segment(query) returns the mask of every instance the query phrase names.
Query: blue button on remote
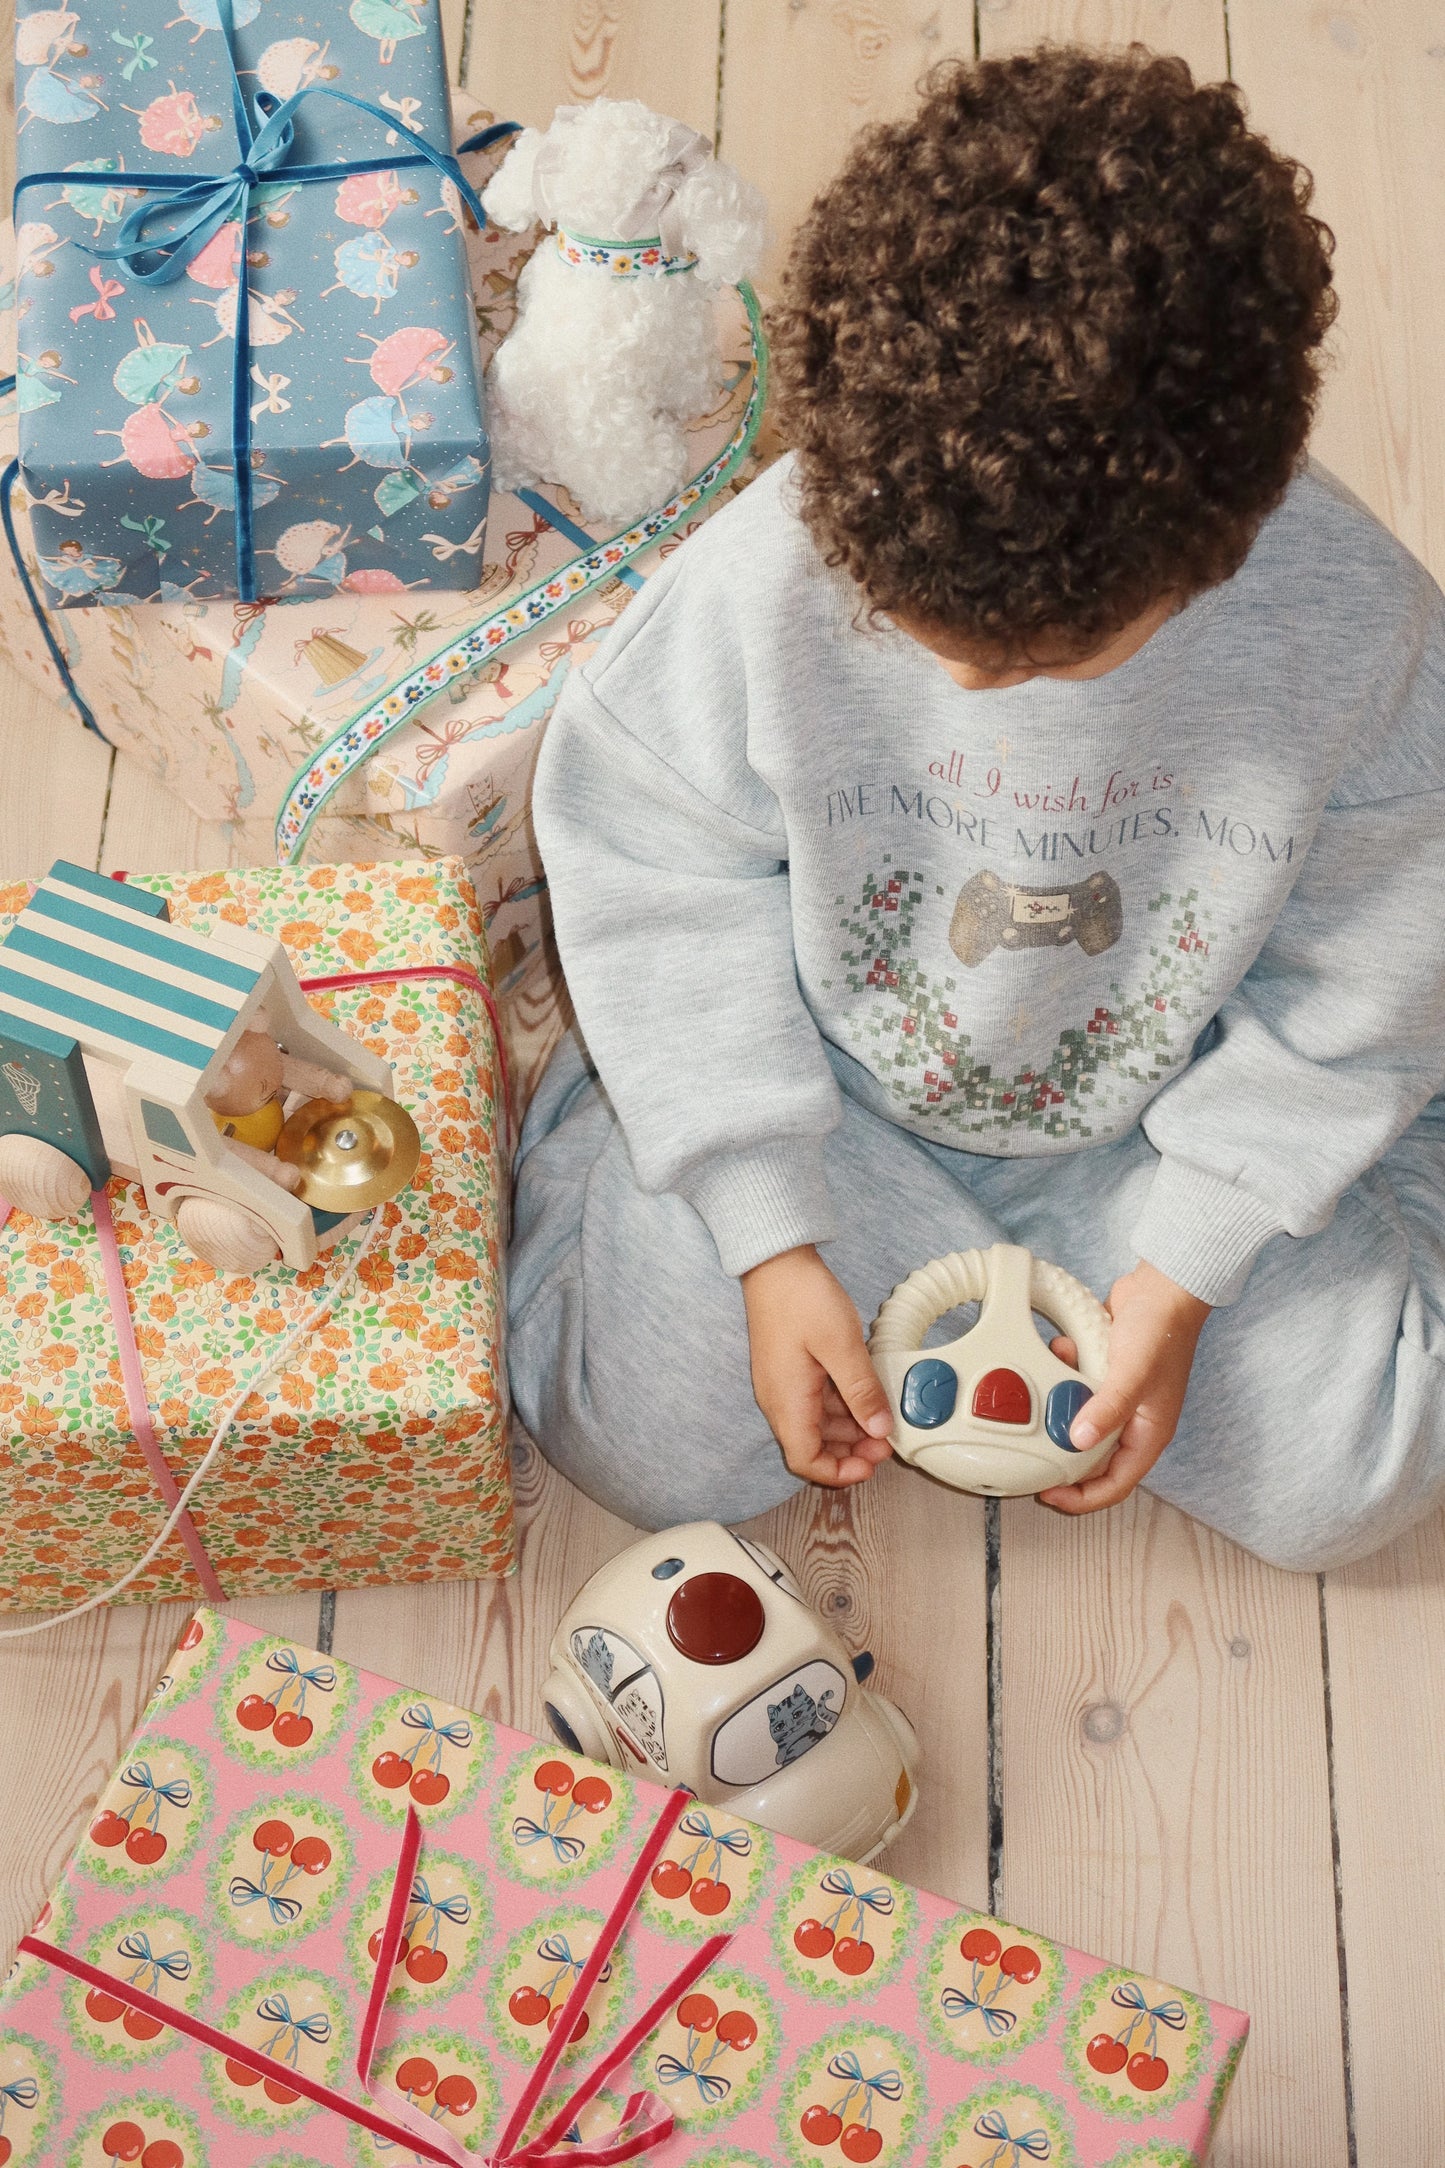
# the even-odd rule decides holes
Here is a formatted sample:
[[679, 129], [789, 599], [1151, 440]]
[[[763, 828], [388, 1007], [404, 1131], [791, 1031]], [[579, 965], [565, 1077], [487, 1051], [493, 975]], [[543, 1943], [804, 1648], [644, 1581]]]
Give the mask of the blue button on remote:
[[957, 1375], [950, 1364], [938, 1358], [927, 1358], [914, 1363], [906, 1374], [901, 1397], [901, 1412], [906, 1423], [915, 1428], [934, 1428], [946, 1422], [954, 1412], [958, 1389]]
[[1080, 1380], [1065, 1380], [1055, 1384], [1048, 1394], [1045, 1413], [1045, 1428], [1050, 1439], [1064, 1451], [1082, 1450], [1072, 1444], [1070, 1438], [1071, 1425], [1083, 1405], [1093, 1397], [1093, 1389]]

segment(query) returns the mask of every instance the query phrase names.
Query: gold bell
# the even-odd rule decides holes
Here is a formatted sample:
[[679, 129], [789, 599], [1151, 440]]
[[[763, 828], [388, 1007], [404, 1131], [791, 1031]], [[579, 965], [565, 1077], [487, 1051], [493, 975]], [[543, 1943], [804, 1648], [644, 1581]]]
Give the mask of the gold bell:
[[415, 1174], [422, 1143], [413, 1119], [402, 1107], [374, 1090], [357, 1089], [346, 1108], [318, 1098], [299, 1107], [286, 1122], [275, 1145], [276, 1156], [302, 1169], [297, 1195], [304, 1204], [321, 1210], [347, 1214], [379, 1205], [405, 1188]]

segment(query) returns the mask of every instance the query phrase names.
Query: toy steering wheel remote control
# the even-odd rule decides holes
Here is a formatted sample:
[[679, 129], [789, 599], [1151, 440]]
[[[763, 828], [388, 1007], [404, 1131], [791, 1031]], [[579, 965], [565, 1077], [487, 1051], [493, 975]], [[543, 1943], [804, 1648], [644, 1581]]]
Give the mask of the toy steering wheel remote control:
[[[990, 1250], [955, 1253], [921, 1267], [896, 1287], [881, 1307], [870, 1337], [870, 1351], [893, 1414], [891, 1441], [896, 1454], [952, 1487], [989, 1496], [1024, 1495], [1087, 1478], [1107, 1460], [1119, 1435], [1116, 1431], [1085, 1452], [1068, 1442], [1072, 1421], [1104, 1377], [1111, 1321], [1103, 1306], [1079, 1280], [1017, 1246], [997, 1243]], [[945, 1346], [923, 1350], [924, 1338], [935, 1320], [957, 1306], [980, 1302], [980, 1314], [971, 1329]], [[1056, 1357], [1034, 1327], [1031, 1311], [1039, 1311], [1073, 1339], [1081, 1359], [1075, 1370]]]

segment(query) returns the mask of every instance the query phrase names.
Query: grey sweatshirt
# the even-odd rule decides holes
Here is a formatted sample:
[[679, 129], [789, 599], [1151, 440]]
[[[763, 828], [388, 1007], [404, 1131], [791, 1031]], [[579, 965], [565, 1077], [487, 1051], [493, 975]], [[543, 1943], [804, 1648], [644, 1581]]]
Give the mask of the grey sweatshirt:
[[848, 577], [825, 567], [799, 518], [784, 460], [687, 541], [565, 690], [538, 761], [534, 812], [575, 1008], [645, 1191], [678, 1191], [705, 1220], [730, 1273], [837, 1231], [820, 1144], [839, 1116], [839, 1083], [879, 1114], [934, 1142], [992, 1156], [1073, 1152], [1142, 1125], [1160, 1160], [1135, 1236], [1138, 1253], [1206, 1302], [1234, 1300], [1268, 1240], [1311, 1235], [1445, 1081], [1445, 599], [1425, 571], [1337, 481], [1313, 464], [1301, 472], [1234, 579], [1197, 598], [1105, 677], [969, 693], [906, 634], [868, 628]]

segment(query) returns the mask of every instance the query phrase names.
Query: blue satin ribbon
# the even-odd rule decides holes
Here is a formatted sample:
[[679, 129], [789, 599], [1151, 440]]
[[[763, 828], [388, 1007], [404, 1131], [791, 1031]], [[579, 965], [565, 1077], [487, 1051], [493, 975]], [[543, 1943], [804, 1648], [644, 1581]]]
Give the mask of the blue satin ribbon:
[[[392, 132], [401, 132], [398, 118], [378, 105], [325, 84], [307, 85], [284, 100], [260, 90], [253, 101], [262, 122], [255, 128], [237, 75], [231, 0], [215, 0], [230, 72], [232, 112], [241, 157], [227, 173], [204, 175], [124, 173], [123, 186], [165, 199], [141, 205], [123, 223], [116, 247], [103, 248], [77, 243], [89, 255], [117, 262], [130, 283], [157, 288], [175, 282], [220, 228], [233, 219], [240, 222], [242, 245], [232, 367], [231, 432], [235, 485], [234, 529], [238, 596], [244, 603], [257, 600], [252, 519], [249, 305], [244, 246], [254, 187], [280, 177], [295, 185], [333, 181], [362, 173], [429, 164], [452, 182], [481, 225], [487, 222], [480, 201], [452, 154], [413, 134], [410, 152], [401, 155], [310, 164], [292, 162], [295, 143], [293, 116], [309, 97], [324, 97], [356, 109]], [[14, 193], [39, 184], [63, 187], [74, 184], [75, 172], [58, 169], [24, 175]], [[469, 139], [464, 148], [478, 148], [512, 131], [517, 124], [501, 123]], [[152, 222], [163, 217], [171, 221], [162, 233], [151, 233]]]

